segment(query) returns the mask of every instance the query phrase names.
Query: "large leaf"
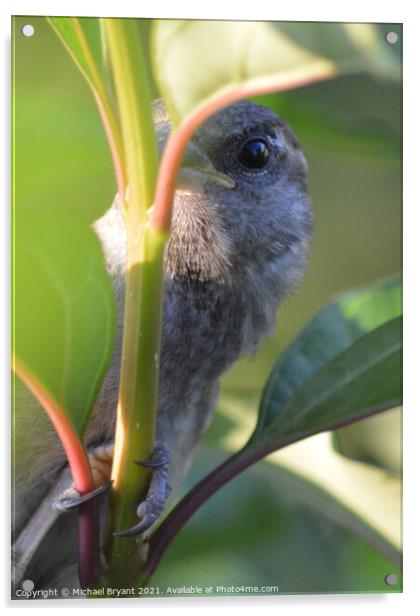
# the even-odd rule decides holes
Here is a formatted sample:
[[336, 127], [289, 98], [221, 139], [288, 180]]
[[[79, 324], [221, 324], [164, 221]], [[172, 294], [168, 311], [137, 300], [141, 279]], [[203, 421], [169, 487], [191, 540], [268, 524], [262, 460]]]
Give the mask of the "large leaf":
[[402, 389], [401, 378], [401, 317], [397, 317], [363, 336], [323, 366], [296, 391], [279, 410], [275, 417], [251, 437], [251, 448], [255, 444], [257, 448], [264, 444], [273, 450], [287, 444], [289, 440], [295, 441], [323, 430], [336, 428], [378, 411], [396, 406], [401, 402]]
[[320, 310], [317, 314], [282, 354], [273, 369], [262, 396], [256, 433], [258, 433], [271, 423], [279, 411], [304, 382], [313, 376], [319, 369], [361, 337], [375, 328], [401, 314], [401, 286], [399, 276], [374, 286], [345, 293]]
[[[67, 413], [76, 431], [82, 433], [95, 400], [112, 351], [114, 328], [114, 303], [110, 282], [106, 273], [98, 240], [89, 228], [85, 228], [73, 220], [58, 215], [53, 221], [50, 215], [21, 210], [17, 216], [15, 227], [16, 236], [14, 282], [14, 351], [20, 363]], [[16, 413], [29, 413], [31, 409], [16, 409]]]
[[208, 99], [216, 97], [229, 88], [243, 88], [249, 91], [263, 91], [277, 83], [284, 86], [291, 80], [296, 81], [295, 85], [307, 83], [316, 78], [329, 77], [339, 73], [362, 72], [366, 71], [388, 76], [398, 74], [398, 63], [387, 47], [375, 26], [367, 24], [248, 22], [159, 20], [154, 24], [153, 39], [153, 55], [156, 78], [174, 121], [179, 121]]
[[[87, 90], [45, 18], [31, 18], [37, 34], [31, 39], [20, 36], [20, 27], [28, 20], [16, 17], [13, 21], [15, 61], [13, 78], [14, 94], [14, 322], [14, 350], [20, 365], [49, 395], [58, 407], [67, 410], [76, 430], [81, 433], [95, 399], [110, 357], [114, 328], [114, 302], [99, 243], [89, 225], [104, 211], [114, 193], [109, 160], [103, 150], [106, 144], [101, 133], [100, 121], [94, 117]], [[20, 403], [27, 395], [15, 398], [15, 424], [23, 440], [43, 435], [39, 410], [33, 398], [28, 405]], [[66, 72], [65, 80], [53, 92], [38, 78], [48, 64], [48, 83], [55, 84], [62, 71], [54, 64], [61, 51]], [[64, 83], [70, 87], [74, 97], [69, 103], [57, 93]], [[76, 105], [78, 81], [86, 115], [85, 119]], [[111, 176], [111, 181], [103, 181], [106, 175]], [[28, 78], [34, 69], [33, 82]], [[36, 436], [31, 428], [36, 423]], [[87, 20], [93, 28], [95, 20]]]

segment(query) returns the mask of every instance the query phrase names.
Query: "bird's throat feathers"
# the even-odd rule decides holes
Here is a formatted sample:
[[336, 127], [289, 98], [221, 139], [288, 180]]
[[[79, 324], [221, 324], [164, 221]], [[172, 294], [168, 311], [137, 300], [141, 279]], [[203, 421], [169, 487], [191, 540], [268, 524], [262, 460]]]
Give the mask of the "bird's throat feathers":
[[207, 199], [204, 194], [197, 194], [177, 191], [175, 198], [171, 232], [166, 249], [165, 262], [167, 274], [172, 278], [186, 278], [202, 282], [214, 282], [225, 283], [231, 274], [233, 244], [219, 217], [218, 204]]

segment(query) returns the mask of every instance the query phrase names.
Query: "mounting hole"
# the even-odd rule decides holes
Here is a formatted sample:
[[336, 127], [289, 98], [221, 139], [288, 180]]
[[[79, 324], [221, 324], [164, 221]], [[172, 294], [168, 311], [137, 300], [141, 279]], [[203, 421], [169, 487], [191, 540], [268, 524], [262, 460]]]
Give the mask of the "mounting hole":
[[398, 580], [397, 575], [392, 573], [390, 573], [385, 576], [385, 583], [389, 586], [394, 586], [397, 584]]
[[34, 27], [30, 24], [25, 24], [27, 25], [22, 26], [21, 31], [23, 36], [27, 37], [31, 37], [34, 35], [35, 31]]
[[396, 32], [392, 31], [389, 31], [391, 32], [386, 33], [385, 38], [386, 42], [392, 45], [396, 44], [398, 42], [399, 38], [398, 34]]
[[22, 587], [24, 591], [30, 592], [34, 589], [35, 585], [33, 581], [29, 579], [27, 579], [22, 582]]

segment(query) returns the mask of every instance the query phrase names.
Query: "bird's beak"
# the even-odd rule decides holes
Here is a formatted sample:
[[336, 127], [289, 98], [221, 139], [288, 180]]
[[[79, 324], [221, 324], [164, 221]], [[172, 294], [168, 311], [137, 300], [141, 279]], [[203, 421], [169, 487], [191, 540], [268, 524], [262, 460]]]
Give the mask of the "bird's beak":
[[235, 182], [231, 177], [216, 170], [208, 157], [194, 142], [190, 142], [187, 147], [177, 178], [177, 189], [183, 192], [202, 192], [205, 183], [210, 182], [226, 188], [231, 189], [235, 187]]

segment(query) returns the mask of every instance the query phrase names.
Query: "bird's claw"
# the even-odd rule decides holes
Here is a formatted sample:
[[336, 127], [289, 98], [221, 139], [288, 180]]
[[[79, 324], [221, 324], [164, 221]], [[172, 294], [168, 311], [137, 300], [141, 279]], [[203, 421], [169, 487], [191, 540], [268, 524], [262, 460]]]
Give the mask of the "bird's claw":
[[137, 465], [148, 468], [155, 469], [165, 466], [169, 463], [171, 459], [171, 455], [168, 449], [162, 446], [157, 445], [153, 452], [151, 460], [144, 460], [134, 461]]
[[130, 537], [138, 535], [144, 532], [152, 526], [162, 513], [171, 490], [168, 480], [168, 473], [167, 466], [171, 458], [170, 452], [165, 448], [161, 446], [157, 446], [154, 451], [151, 459], [146, 461], [135, 461], [138, 465], [153, 469], [153, 473], [146, 499], [137, 506], [137, 514], [141, 519], [138, 524], [127, 530], [113, 533], [115, 536], [126, 537]]
[[111, 480], [109, 482], [96, 488], [83, 496], [75, 487], [71, 487], [64, 492], [54, 501], [53, 506], [55, 510], [65, 513], [70, 512], [79, 507], [83, 504], [96, 498], [108, 491], [112, 484]]

